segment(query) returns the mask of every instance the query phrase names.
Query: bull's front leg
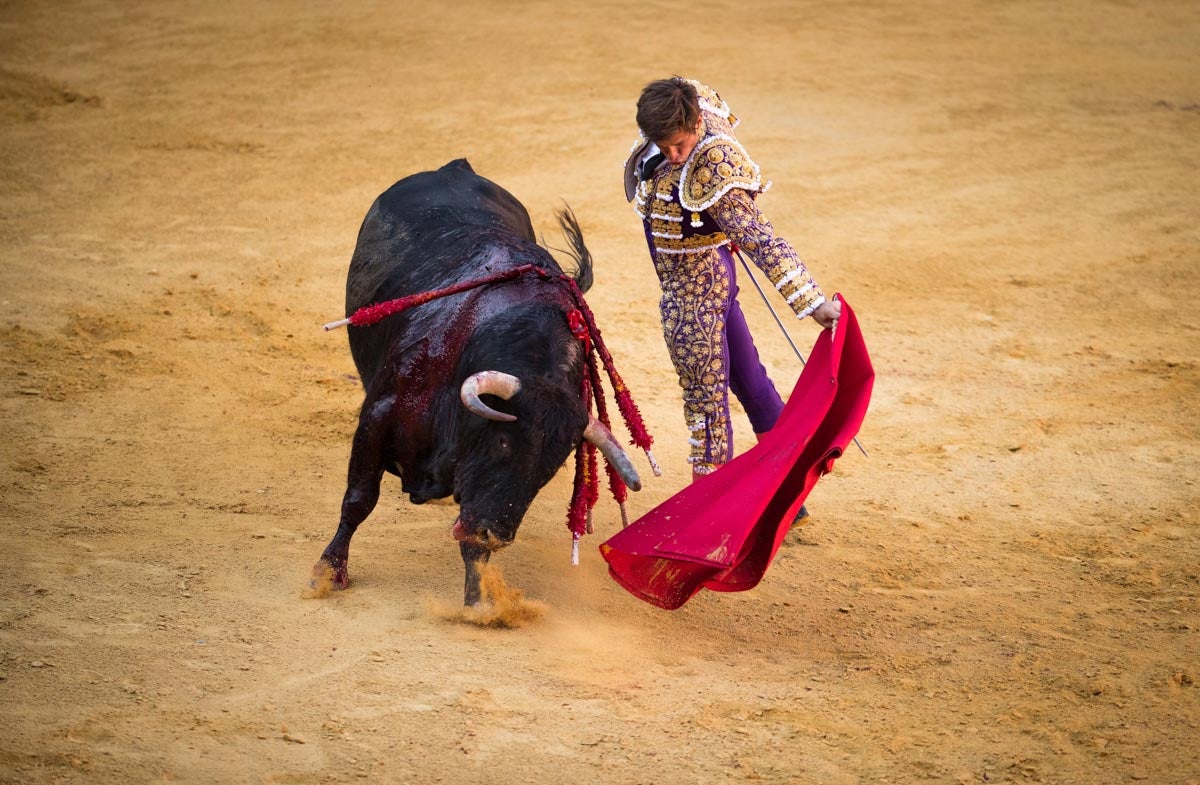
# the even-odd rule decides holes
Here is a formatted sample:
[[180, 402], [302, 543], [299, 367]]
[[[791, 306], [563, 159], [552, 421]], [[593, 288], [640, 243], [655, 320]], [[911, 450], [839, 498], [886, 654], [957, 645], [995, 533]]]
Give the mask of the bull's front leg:
[[481, 587], [481, 568], [486, 565], [492, 552], [485, 547], [474, 542], [464, 541], [460, 544], [460, 551], [465, 568], [464, 606], [474, 606], [480, 603], [482, 598]]
[[310, 585], [319, 589], [326, 585], [335, 590], [345, 589], [349, 584], [348, 565], [348, 551], [351, 540], [357, 528], [373, 510], [378, 500], [384, 467], [383, 454], [391, 434], [391, 415], [397, 398], [393, 394], [383, 398], [365, 401], [360, 416], [360, 421], [353, 440], [348, 472], [347, 488], [344, 495], [339, 523], [336, 533], [313, 569]]

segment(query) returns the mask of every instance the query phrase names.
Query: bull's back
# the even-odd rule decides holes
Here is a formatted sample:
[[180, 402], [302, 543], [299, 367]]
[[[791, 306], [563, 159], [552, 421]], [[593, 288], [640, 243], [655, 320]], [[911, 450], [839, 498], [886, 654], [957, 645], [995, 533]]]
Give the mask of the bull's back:
[[[346, 316], [362, 306], [455, 282], [454, 270], [446, 268], [444, 255], [449, 246], [461, 244], [463, 232], [473, 227], [501, 230], [531, 242], [536, 240], [528, 213], [518, 200], [500, 186], [475, 174], [466, 159], [457, 159], [434, 171], [415, 174], [399, 181], [377, 198], [363, 222], [347, 279]], [[439, 265], [430, 262], [437, 257], [442, 257]]]
[[[474, 264], [475, 236], [500, 232], [518, 241], [536, 242], [528, 212], [514, 196], [494, 183], [476, 174], [465, 159], [457, 159], [434, 171], [415, 174], [400, 180], [377, 198], [363, 221], [347, 278], [346, 316], [364, 306], [446, 286], [479, 276]], [[382, 360], [388, 344], [407, 321], [402, 315], [363, 330], [350, 329], [351, 351], [365, 382]], [[422, 310], [436, 310], [427, 305]]]
[[444, 220], [459, 224], [469, 224], [509, 230], [523, 239], [535, 241], [534, 231], [527, 210], [512, 194], [491, 181], [476, 174], [466, 159], [457, 159], [434, 171], [414, 174], [399, 181], [380, 196], [376, 203], [381, 211], [397, 218], [403, 224], [418, 228]]

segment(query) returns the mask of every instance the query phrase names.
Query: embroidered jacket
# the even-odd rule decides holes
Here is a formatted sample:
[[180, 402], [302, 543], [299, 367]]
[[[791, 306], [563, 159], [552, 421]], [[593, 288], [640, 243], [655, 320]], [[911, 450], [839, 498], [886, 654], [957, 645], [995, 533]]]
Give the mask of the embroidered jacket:
[[652, 239], [656, 268], [661, 282], [705, 264], [699, 257], [731, 242], [743, 250], [768, 277], [800, 319], [808, 315], [826, 300], [789, 242], [774, 235], [774, 228], [758, 208], [753, 197], [769, 188], [770, 183], [764, 183], [758, 166], [753, 162], [732, 133], [739, 121], [713, 89], [693, 81], [698, 91], [703, 125], [698, 143], [682, 167], [661, 166], [651, 176], [642, 178], [638, 169], [650, 142], [640, 135], [625, 165], [626, 192]]

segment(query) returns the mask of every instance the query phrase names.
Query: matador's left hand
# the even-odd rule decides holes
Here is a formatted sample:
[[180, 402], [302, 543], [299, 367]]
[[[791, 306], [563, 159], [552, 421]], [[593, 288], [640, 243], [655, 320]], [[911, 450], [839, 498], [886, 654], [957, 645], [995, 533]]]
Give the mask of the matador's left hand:
[[812, 312], [811, 316], [822, 328], [831, 328], [841, 316], [841, 304], [840, 300], [827, 300]]

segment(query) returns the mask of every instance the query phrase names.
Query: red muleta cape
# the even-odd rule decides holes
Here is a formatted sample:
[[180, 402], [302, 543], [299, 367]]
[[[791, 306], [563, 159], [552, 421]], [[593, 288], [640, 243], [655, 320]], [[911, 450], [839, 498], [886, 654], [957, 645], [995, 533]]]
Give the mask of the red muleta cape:
[[702, 588], [718, 591], [741, 591], [753, 588], [761, 580], [809, 492], [852, 441], [866, 413], [875, 375], [854, 313], [844, 299], [836, 332], [826, 329], [820, 335], [775, 427], [753, 448], [676, 494], [599, 546], [613, 578], [634, 596], [665, 609], [678, 609]]

